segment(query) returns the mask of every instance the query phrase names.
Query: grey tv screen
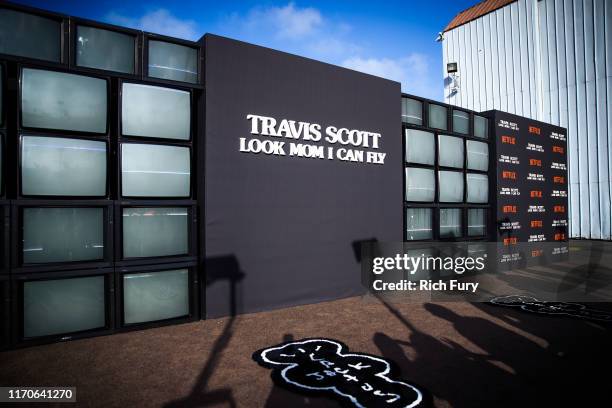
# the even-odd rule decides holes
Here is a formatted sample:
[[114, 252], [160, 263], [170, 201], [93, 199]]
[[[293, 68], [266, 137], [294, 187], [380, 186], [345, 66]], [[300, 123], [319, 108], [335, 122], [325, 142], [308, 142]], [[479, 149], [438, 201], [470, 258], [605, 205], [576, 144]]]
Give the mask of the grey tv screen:
[[82, 25], [76, 25], [76, 65], [85, 67], [131, 74], [135, 74], [135, 45], [136, 37], [132, 35], [122, 33], [109, 30]]
[[107, 123], [107, 81], [99, 78], [55, 71], [25, 68], [22, 72], [21, 95], [21, 105], [22, 123], [24, 127], [96, 133], [106, 133]]
[[61, 62], [61, 52], [62, 30], [61, 21], [23, 12], [4, 8], [0, 8], [0, 53], [55, 62]]
[[134, 136], [183, 140], [190, 140], [191, 114], [190, 92], [165, 87], [128, 83], [123, 83], [122, 88], [122, 106], [121, 110], [122, 122], [122, 134], [128, 136]]
[[148, 76], [156, 78], [192, 83], [198, 83], [198, 50], [194, 48], [186, 46], [163, 41], [153, 40], [148, 40]]
[[190, 151], [188, 147], [148, 144], [124, 143], [121, 147], [121, 169], [122, 195], [126, 197], [190, 197]]
[[22, 251], [23, 263], [32, 264], [102, 260], [104, 256], [105, 235], [104, 230], [104, 208], [84, 208], [40, 207], [24, 207], [22, 211]]
[[24, 281], [23, 286], [23, 337], [31, 338], [71, 333], [104, 328], [106, 324], [105, 276], [89, 276], [76, 278]]
[[185, 207], [129, 207], [122, 210], [123, 254], [124, 258], [134, 258], [184, 255], [189, 253], [189, 210]]
[[24, 135], [21, 139], [21, 189], [23, 195], [46, 196], [106, 196], [107, 164], [107, 142], [72, 138], [47, 137]]
[[165, 271], [123, 274], [123, 316], [124, 324], [132, 324], [156, 321], [187, 316], [190, 312], [189, 275], [189, 269], [176, 269]]

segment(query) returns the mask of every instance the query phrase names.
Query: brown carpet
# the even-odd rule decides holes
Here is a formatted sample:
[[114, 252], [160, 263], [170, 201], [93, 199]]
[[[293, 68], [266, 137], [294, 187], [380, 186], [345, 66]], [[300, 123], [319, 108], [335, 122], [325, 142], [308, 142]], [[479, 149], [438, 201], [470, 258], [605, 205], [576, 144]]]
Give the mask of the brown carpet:
[[160, 407], [215, 406], [262, 407], [339, 406], [333, 399], [307, 397], [273, 386], [269, 370], [259, 366], [250, 358], [253, 351], [293, 338], [326, 337], [341, 340], [353, 350], [383, 356], [394, 361], [401, 370], [401, 378], [418, 385], [429, 393], [436, 407], [512, 407], [587, 405], [592, 401], [610, 401], [607, 369], [612, 359], [612, 329], [601, 325], [569, 318], [540, 316], [511, 309], [475, 303], [384, 304], [377, 300], [352, 298], [342, 300], [241, 316], [200, 322], [36, 347], [0, 353], [0, 385], [41, 386], [76, 386], [78, 406], [123, 407]]

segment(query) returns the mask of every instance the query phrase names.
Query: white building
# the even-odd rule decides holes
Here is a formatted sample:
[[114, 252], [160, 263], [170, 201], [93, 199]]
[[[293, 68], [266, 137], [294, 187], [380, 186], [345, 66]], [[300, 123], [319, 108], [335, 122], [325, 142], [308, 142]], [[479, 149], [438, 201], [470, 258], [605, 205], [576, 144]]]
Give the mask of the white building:
[[[597, 239], [612, 239], [611, 195], [612, 163], [612, 106], [608, 105], [612, 98], [612, 0], [486, 0], [458, 14], [445, 29], [442, 37], [445, 84], [445, 102], [478, 111], [497, 109], [562, 126], [568, 129], [569, 195], [570, 236]], [[454, 79], [446, 71], [446, 63], [458, 63], [458, 77]]]

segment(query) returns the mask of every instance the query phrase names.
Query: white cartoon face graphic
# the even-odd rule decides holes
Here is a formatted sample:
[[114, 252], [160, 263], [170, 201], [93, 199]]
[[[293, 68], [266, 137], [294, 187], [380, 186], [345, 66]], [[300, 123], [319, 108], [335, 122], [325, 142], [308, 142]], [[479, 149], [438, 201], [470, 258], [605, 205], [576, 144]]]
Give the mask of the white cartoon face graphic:
[[420, 390], [410, 384], [389, 378], [391, 367], [390, 363], [381, 358], [361, 353], [348, 353], [348, 348], [340, 342], [327, 339], [307, 339], [291, 342], [257, 351], [252, 356], [261, 365], [273, 369], [273, 377], [283, 385], [307, 391], [332, 393], [345, 402], [349, 402], [358, 407], [384, 407], [403, 408], [423, 406], [423, 396]]
[[522, 310], [535, 313], [554, 315], [562, 315], [590, 320], [608, 322], [612, 322], [612, 314], [607, 311], [591, 308], [583, 304], [571, 302], [541, 301], [532, 296], [520, 295], [509, 295], [496, 297], [490, 300], [490, 303], [500, 306], [516, 307]]

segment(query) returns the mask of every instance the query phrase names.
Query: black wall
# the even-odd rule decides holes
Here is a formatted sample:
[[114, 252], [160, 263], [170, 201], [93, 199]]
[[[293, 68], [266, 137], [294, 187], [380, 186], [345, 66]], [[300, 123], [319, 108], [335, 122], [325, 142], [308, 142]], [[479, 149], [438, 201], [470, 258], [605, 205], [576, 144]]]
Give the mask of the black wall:
[[[205, 203], [200, 215], [207, 220], [201, 233], [205, 266], [205, 316], [210, 317], [257, 311], [361, 294], [360, 271], [353, 249], [353, 242], [375, 238], [380, 241], [401, 241], [403, 201], [400, 84], [390, 81], [308, 59], [208, 34], [204, 37], [205, 53], [205, 186], [200, 186], [200, 201]], [[247, 113], [321, 124], [323, 133], [329, 125], [382, 133], [380, 149], [358, 149], [387, 153], [384, 165], [239, 152], [239, 138], [292, 142], [286, 138], [251, 135]], [[322, 141], [314, 144], [330, 147], [335, 145]]]

